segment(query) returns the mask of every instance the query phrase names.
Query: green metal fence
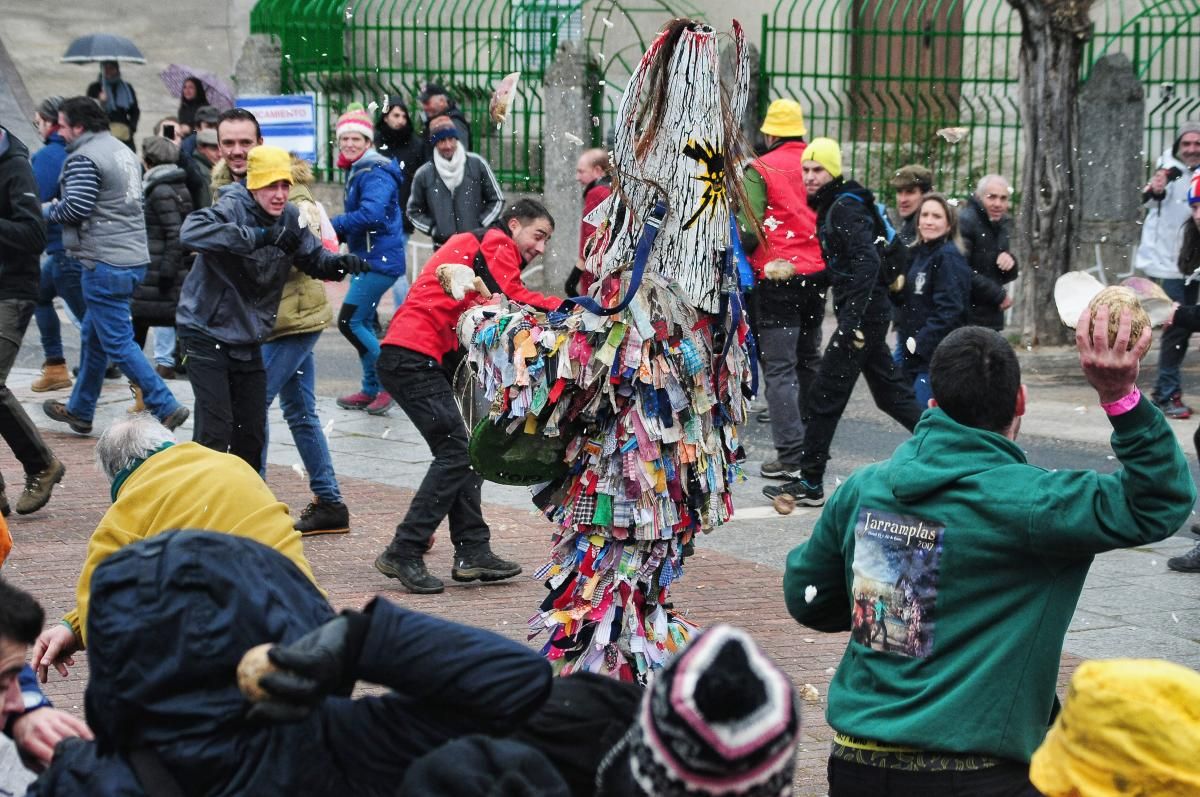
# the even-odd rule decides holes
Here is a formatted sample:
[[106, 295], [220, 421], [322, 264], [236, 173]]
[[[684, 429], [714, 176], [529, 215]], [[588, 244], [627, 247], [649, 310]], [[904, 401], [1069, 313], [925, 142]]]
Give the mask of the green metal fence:
[[[1017, 189], [1023, 145], [1018, 89], [1019, 17], [1005, 0], [780, 0], [762, 22], [760, 93], [762, 111], [774, 97], [792, 97], [805, 108], [810, 136], [824, 135], [840, 140], [848, 167], [861, 181], [888, 194], [888, 177], [904, 163], [924, 163], [934, 170], [937, 189], [957, 195], [969, 194], [979, 176], [993, 171], [1008, 176]], [[1142, 0], [1138, 2], [1100, 2], [1092, 9], [1096, 32], [1085, 56], [1084, 78], [1095, 59], [1108, 52], [1125, 52], [1131, 57], [1147, 90], [1147, 152], [1156, 155], [1182, 118], [1197, 118], [1200, 4], [1193, 0]], [[948, 128], [966, 128], [966, 137], [954, 143], [936, 132]]]
[[[282, 87], [287, 93], [311, 93], [316, 95], [324, 145], [321, 169], [329, 177], [333, 157], [332, 123], [349, 102], [358, 101], [373, 109], [395, 95], [406, 100], [415, 119], [420, 111], [415, 99], [425, 81], [443, 82], [470, 120], [472, 148], [487, 158], [504, 186], [519, 191], [540, 191], [542, 182], [542, 82], [560, 42], [577, 41], [592, 55], [593, 125], [579, 136], [599, 144], [634, 65], [663, 21], [682, 13], [696, 13], [687, 3], [644, 0], [636, 6], [612, 0], [364, 0], [354, 3], [326, 0], [259, 0], [251, 15], [251, 32], [277, 36], [284, 56]], [[498, 130], [488, 119], [488, 105], [495, 82], [511, 71], [522, 71], [518, 94], [506, 124]]]

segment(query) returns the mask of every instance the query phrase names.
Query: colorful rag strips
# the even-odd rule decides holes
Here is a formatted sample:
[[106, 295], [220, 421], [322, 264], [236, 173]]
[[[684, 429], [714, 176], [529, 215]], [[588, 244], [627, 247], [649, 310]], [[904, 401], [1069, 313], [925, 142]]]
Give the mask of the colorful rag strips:
[[[530, 624], [534, 636], [546, 630], [550, 636], [543, 652], [561, 674], [582, 670], [641, 680], [686, 642], [695, 627], [669, 609], [669, 586], [683, 574], [685, 549], [698, 531], [709, 531], [732, 517], [731, 484], [742, 477], [737, 427], [746, 420], [747, 404], [742, 387], [751, 383], [744, 345], [748, 331], [744, 320], [735, 331], [721, 329], [723, 319], [688, 306], [679, 287], [658, 274], [647, 274], [632, 304], [618, 316], [603, 317], [579, 310], [564, 318], [513, 305], [477, 325], [468, 352], [491, 407], [491, 419], [512, 431], [555, 437], [570, 468], [562, 479], [533, 487], [535, 505], [557, 526], [549, 561], [537, 574], [551, 590]], [[614, 306], [625, 287], [618, 276], [609, 276], [597, 291], [605, 306]], [[723, 359], [720, 355], [726, 336], [733, 337]]]

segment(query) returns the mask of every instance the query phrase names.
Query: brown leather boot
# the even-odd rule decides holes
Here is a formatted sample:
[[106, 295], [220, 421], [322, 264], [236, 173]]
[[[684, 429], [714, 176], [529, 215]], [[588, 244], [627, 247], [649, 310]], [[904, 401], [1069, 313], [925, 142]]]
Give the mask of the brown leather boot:
[[64, 362], [59, 364], [44, 364], [40, 375], [31, 383], [31, 389], [35, 392], [44, 392], [72, 388], [72, 380]]
[[134, 414], [142, 412], [146, 410], [143, 400], [143, 396], [141, 388], [130, 381], [129, 386], [134, 398], [134, 405], [126, 411], [130, 414]]

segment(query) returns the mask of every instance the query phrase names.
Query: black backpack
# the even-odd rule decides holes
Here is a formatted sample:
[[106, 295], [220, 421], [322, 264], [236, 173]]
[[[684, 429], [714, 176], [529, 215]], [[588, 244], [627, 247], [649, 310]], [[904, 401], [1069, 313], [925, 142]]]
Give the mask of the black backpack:
[[[875, 245], [880, 258], [879, 282], [893, 294], [897, 294], [902, 291], [906, 274], [910, 264], [909, 250], [888, 219], [882, 206], [875, 205], [873, 216], [875, 231]], [[856, 194], [844, 192], [835, 199], [826, 215], [821, 231], [822, 249], [827, 252], [825, 244], [830, 232], [830, 216], [834, 207], [846, 197], [866, 206], [866, 200]]]

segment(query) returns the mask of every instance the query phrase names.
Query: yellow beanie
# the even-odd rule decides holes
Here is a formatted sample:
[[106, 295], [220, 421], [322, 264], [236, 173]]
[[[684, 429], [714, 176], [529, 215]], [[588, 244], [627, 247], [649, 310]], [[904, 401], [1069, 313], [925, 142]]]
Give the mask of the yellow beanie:
[[280, 180], [286, 180], [290, 185], [293, 181], [290, 154], [285, 150], [277, 147], [266, 145], [261, 145], [249, 150], [247, 161], [246, 187], [251, 190], [256, 190]]
[[1073, 674], [1064, 707], [1031, 761], [1030, 776], [1033, 785], [1048, 797], [1123, 797], [1129, 795], [1154, 795], [1158, 797], [1182, 797], [1200, 794], [1200, 675], [1184, 666], [1161, 660], [1114, 659], [1083, 662]]
[[779, 99], [771, 102], [760, 130], [764, 134], [782, 138], [803, 137], [806, 133], [801, 104], [792, 99]]
[[811, 160], [816, 162], [826, 169], [832, 177], [838, 177], [842, 175], [842, 165], [840, 148], [837, 142], [829, 138], [819, 137], [809, 142], [802, 156], [802, 160]]

